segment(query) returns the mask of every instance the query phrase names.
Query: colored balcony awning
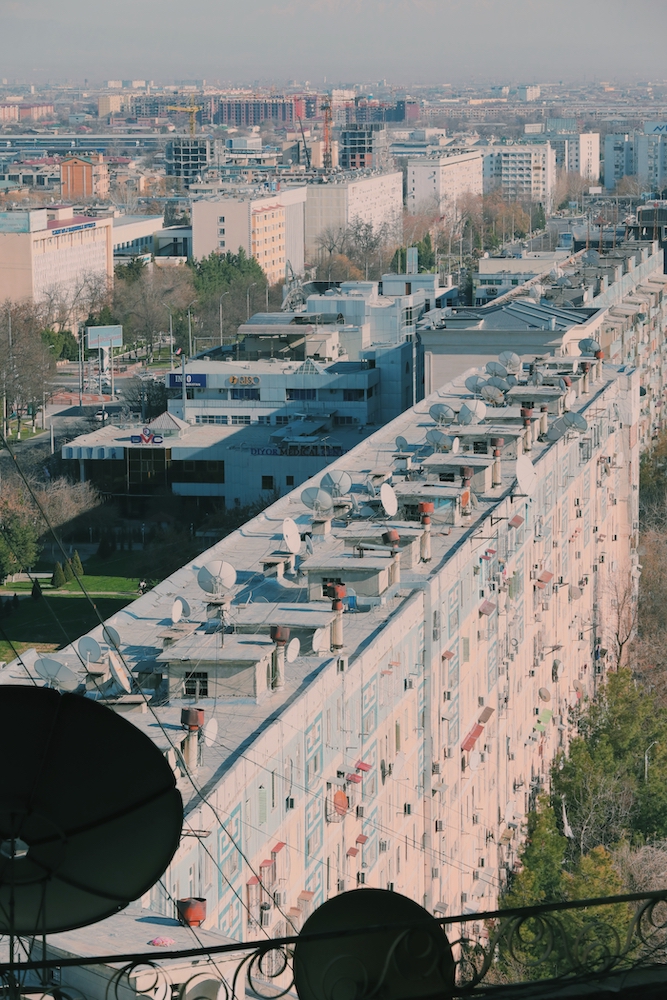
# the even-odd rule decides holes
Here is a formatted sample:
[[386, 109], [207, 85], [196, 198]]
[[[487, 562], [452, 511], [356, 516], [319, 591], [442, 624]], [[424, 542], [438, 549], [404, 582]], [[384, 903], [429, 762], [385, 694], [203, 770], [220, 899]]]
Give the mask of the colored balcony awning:
[[483, 731], [483, 726], [479, 724], [475, 724], [466, 736], [461, 746], [462, 750], [467, 752], [472, 750], [479, 736]]

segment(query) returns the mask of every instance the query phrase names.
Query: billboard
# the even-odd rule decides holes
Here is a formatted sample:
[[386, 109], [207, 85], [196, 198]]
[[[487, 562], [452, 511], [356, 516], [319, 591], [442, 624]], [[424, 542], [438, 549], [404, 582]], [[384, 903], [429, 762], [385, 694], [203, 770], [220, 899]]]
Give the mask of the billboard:
[[[207, 387], [207, 378], [206, 374], [186, 373], [185, 378], [186, 386], [203, 387]], [[183, 377], [182, 373], [173, 372], [169, 374], [169, 388], [182, 388], [183, 381]]]
[[123, 327], [119, 325], [117, 326], [107, 326], [87, 327], [87, 345], [89, 350], [102, 348], [105, 349], [122, 346], [123, 342]]

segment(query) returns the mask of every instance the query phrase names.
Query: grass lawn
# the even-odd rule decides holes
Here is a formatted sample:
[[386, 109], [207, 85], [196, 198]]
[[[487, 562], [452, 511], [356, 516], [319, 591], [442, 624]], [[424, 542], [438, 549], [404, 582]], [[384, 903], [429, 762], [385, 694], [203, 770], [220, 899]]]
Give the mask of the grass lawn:
[[[72, 641], [95, 626], [99, 622], [95, 610], [83, 596], [68, 595], [62, 591], [51, 594], [45, 594], [40, 601], [34, 601], [29, 597], [22, 597], [17, 612], [0, 617], [0, 659], [8, 661], [15, 657], [8, 639], [12, 642], [19, 652], [33, 646], [45, 651], [58, 649]], [[128, 604], [127, 598], [115, 598], [103, 597], [94, 600], [95, 605], [102, 619], [110, 617]]]

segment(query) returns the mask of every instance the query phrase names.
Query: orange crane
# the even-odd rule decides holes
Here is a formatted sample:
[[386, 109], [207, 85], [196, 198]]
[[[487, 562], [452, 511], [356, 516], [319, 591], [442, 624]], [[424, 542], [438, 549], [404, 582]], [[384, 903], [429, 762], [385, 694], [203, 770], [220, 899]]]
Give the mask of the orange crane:
[[189, 116], [189, 130], [191, 135], [194, 136], [196, 132], [196, 116], [198, 111], [202, 109], [202, 106], [191, 104], [188, 106], [168, 106], [167, 110], [177, 112], [187, 113]]

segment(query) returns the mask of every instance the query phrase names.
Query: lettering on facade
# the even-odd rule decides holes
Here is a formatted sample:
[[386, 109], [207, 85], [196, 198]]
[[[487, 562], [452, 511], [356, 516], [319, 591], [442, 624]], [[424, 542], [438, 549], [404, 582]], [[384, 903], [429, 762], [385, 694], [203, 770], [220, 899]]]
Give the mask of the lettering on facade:
[[227, 379], [229, 386], [257, 386], [261, 384], [261, 380], [259, 376], [240, 376], [232, 375]]

